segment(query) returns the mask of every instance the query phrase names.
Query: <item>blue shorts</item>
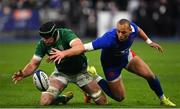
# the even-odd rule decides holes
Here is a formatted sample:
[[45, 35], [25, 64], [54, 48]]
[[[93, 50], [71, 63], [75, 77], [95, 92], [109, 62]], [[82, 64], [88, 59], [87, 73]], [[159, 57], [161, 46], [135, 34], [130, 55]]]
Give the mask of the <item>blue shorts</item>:
[[128, 50], [130, 51], [126, 53], [121, 56], [117, 56], [105, 58], [104, 57], [102, 58], [101, 56], [101, 62], [103, 69], [106, 79], [106, 80], [111, 81], [112, 81], [116, 79], [120, 76], [122, 69], [127, 67], [128, 64], [133, 58], [134, 57], [136, 56], [135, 52], [131, 51], [133, 50]]

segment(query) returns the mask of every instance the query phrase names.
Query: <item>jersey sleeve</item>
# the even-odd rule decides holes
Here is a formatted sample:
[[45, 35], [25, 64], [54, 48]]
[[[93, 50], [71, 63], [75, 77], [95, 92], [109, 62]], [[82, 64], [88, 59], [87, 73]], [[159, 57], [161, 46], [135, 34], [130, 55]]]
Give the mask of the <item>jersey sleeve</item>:
[[102, 49], [111, 47], [113, 44], [113, 39], [114, 41], [113, 37], [115, 37], [109, 32], [106, 33], [102, 36], [93, 41], [92, 40], [92, 45], [94, 50], [98, 49]]
[[39, 41], [36, 47], [34, 57], [35, 57], [40, 60], [44, 57], [46, 53], [45, 48], [45, 47], [42, 42], [43, 41]]
[[132, 26], [134, 31], [132, 32], [135, 32], [136, 36], [138, 33], [138, 27], [135, 23], [131, 22], [131, 26]]
[[69, 29], [65, 29], [62, 36], [63, 38], [66, 42], [67, 43], [69, 44], [69, 47], [72, 42], [74, 38], [75, 39], [78, 38], [76, 34], [73, 32], [71, 32], [73, 31]]

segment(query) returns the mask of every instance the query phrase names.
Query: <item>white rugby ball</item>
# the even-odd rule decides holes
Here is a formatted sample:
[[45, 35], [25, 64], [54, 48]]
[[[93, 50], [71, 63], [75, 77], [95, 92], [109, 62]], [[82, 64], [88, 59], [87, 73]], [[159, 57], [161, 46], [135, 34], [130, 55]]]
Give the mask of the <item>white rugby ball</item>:
[[33, 76], [33, 82], [36, 87], [39, 91], [46, 91], [47, 90], [49, 86], [49, 82], [47, 74], [43, 71], [41, 70], [36, 70]]

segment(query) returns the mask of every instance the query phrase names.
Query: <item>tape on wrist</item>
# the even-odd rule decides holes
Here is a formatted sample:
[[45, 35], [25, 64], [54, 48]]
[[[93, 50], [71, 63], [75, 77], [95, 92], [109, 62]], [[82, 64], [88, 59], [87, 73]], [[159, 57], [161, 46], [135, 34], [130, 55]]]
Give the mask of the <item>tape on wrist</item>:
[[151, 44], [153, 42], [148, 38], [146, 41], [147, 44]]

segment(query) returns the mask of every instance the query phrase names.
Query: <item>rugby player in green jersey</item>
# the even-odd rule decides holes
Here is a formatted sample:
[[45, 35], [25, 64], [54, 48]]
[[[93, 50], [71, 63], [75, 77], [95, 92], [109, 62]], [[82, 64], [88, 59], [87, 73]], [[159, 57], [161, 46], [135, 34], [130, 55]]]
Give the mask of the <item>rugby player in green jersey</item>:
[[[55, 69], [51, 76], [49, 78], [50, 85], [48, 89], [44, 92], [43, 91], [40, 100], [40, 104], [43, 105], [48, 105], [57, 103], [59, 101], [63, 102], [60, 95], [59, 97], [59, 95], [64, 89], [68, 84], [70, 82], [74, 83], [78, 86], [85, 92], [90, 95], [96, 104], [107, 104], [107, 100], [105, 95], [104, 94], [101, 90], [97, 83], [87, 72], [87, 60], [85, 55], [77, 53], [77, 55], [70, 57], [68, 57], [58, 61], [55, 60], [57, 59], [51, 59], [47, 58], [47, 62], [54, 61], [55, 63]], [[79, 45], [83, 45], [83, 44], [76, 34], [71, 31], [70, 29], [62, 28], [58, 28], [54, 22], [47, 22], [40, 27], [39, 31], [41, 38], [41, 39], [37, 45], [34, 56], [32, 58], [28, 64], [21, 70], [15, 73], [12, 77], [12, 78], [15, 83], [20, 80], [33, 74], [40, 64], [42, 59], [46, 55], [50, 56], [52, 52], [55, 52], [54, 49], [57, 49], [62, 51], [67, 49], [76, 50]], [[73, 97], [69, 97], [69, 99], [64, 99], [67, 101]]]

